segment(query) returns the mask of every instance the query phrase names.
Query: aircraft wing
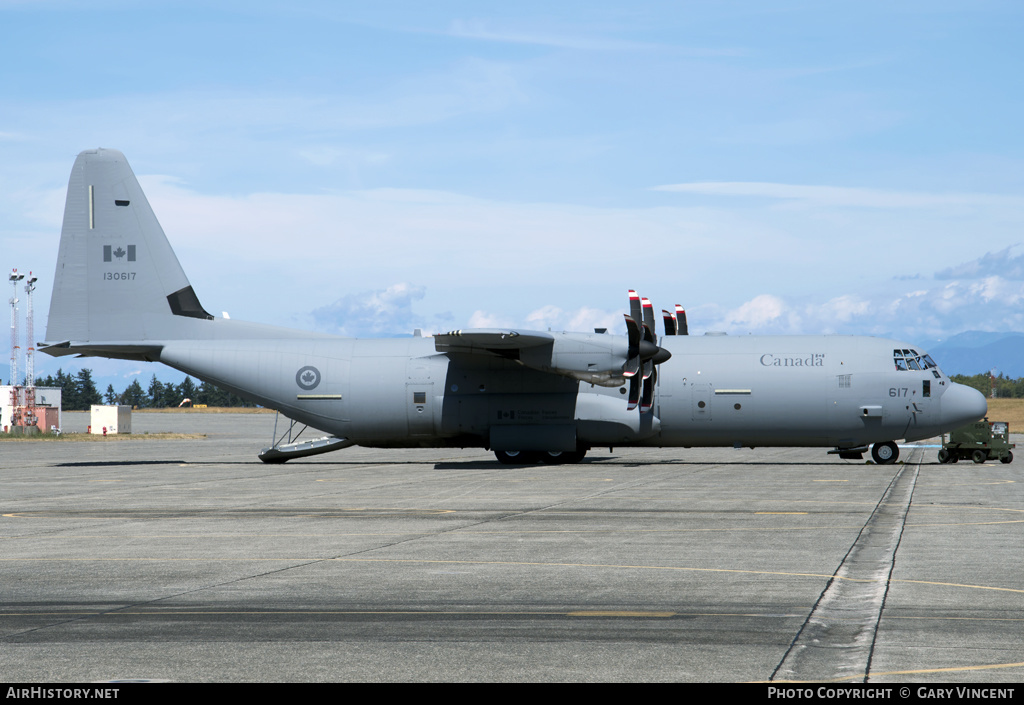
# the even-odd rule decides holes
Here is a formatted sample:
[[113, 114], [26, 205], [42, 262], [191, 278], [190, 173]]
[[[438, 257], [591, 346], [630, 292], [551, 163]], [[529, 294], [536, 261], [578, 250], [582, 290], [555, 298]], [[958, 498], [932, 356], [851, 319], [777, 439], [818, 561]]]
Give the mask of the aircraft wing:
[[555, 338], [554, 334], [534, 331], [520, 331], [504, 329], [473, 329], [469, 330], [457, 330], [435, 336], [435, 349], [439, 352], [456, 352], [470, 354], [491, 354], [510, 359], [519, 359], [518, 351], [529, 348], [554, 345]]
[[621, 336], [562, 332], [547, 332], [504, 329], [473, 329], [453, 331], [435, 336], [435, 349], [439, 352], [504, 358], [536, 370], [603, 386], [617, 386], [624, 383], [623, 368], [629, 352], [627, 339]]

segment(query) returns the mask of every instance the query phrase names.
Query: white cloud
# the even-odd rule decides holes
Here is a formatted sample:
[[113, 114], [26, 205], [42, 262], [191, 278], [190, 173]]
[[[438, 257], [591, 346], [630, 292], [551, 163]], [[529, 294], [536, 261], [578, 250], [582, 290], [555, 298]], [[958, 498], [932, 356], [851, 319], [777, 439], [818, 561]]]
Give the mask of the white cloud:
[[567, 330], [588, 332], [600, 328], [604, 328], [613, 333], [625, 332], [624, 317], [625, 311], [614, 311], [610, 312], [599, 309], [584, 306], [568, 314], [569, 321], [566, 327]]
[[475, 310], [469, 318], [468, 328], [505, 328], [516, 327], [508, 319], [502, 316], [489, 313], [482, 310]]
[[847, 323], [855, 317], [864, 315], [870, 311], [871, 306], [868, 301], [852, 295], [844, 295], [830, 300], [825, 304], [821, 308], [822, 315], [826, 315], [836, 322]]
[[557, 324], [556, 322], [564, 317], [563, 311], [559, 308], [549, 304], [528, 314], [526, 318], [527, 325], [540, 328], [550, 327]]
[[[924, 340], [948, 337], [953, 333], [969, 330], [1000, 331], [1024, 331], [1024, 281], [992, 275], [983, 278], [964, 281], [938, 281], [928, 288], [920, 289], [921, 279], [877, 281], [870, 287], [858, 287], [857, 293], [840, 294], [820, 303], [812, 293], [791, 297], [768, 294], [758, 295], [723, 313], [715, 306], [702, 306], [690, 312], [690, 330], [724, 330], [733, 334], [759, 333], [768, 334], [870, 334], [909, 340]], [[987, 253], [975, 261], [952, 267], [953, 271], [977, 271], [976, 263], [993, 261], [992, 253]]]
[[936, 273], [936, 279], [972, 279], [985, 277], [991, 274], [997, 275], [1007, 279], [1024, 280], [1024, 255], [1011, 256], [1011, 252], [1020, 245], [1014, 244], [1000, 251], [987, 253], [975, 260], [955, 265]]
[[540, 330], [545, 330], [549, 329], [559, 331], [590, 332], [597, 328], [607, 328], [610, 332], [619, 333], [624, 332], [623, 315], [624, 311], [616, 312], [610, 312], [588, 306], [584, 306], [572, 311], [566, 311], [554, 305], [547, 305], [529, 313], [526, 317], [524, 327]]
[[423, 299], [426, 288], [399, 282], [384, 289], [345, 296], [331, 304], [314, 310], [311, 314], [319, 327], [329, 332], [347, 336], [372, 336], [410, 334], [416, 326], [422, 328], [421, 319], [412, 310], [412, 302]]
[[786, 307], [784, 302], [780, 298], [770, 295], [765, 294], [757, 296], [726, 315], [725, 324], [730, 328], [743, 327], [758, 330], [780, 319], [785, 311]]

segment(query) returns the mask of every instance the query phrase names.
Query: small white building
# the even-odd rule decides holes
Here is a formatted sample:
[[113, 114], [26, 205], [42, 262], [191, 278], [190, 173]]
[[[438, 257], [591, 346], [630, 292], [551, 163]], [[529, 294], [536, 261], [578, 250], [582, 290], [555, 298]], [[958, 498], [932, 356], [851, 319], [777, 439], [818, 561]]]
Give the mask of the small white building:
[[92, 405], [90, 409], [90, 433], [96, 435], [131, 434], [131, 405]]

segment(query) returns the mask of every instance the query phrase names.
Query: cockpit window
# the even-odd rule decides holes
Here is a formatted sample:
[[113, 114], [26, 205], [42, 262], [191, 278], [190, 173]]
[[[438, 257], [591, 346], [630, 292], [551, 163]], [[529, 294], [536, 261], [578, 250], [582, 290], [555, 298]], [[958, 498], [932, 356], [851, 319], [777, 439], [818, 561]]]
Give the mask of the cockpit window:
[[920, 353], [912, 349], [894, 349], [893, 353], [895, 369], [899, 371], [911, 371], [932, 370], [933, 374], [936, 378], [940, 377], [937, 365], [929, 355]]

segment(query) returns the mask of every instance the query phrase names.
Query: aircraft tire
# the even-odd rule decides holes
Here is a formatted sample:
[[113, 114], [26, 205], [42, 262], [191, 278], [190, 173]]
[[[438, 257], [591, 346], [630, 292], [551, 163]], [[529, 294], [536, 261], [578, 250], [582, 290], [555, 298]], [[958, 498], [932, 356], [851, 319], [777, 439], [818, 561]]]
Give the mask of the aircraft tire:
[[899, 456], [899, 450], [897, 445], [893, 441], [873, 444], [871, 452], [872, 457], [876, 464], [892, 464], [896, 462]]
[[1011, 463], [1013, 459], [1013, 455], [1012, 452], [1006, 452], [1008, 453], [1004, 456], [1000, 458], [1001, 463], [1007, 464]]
[[567, 463], [574, 464], [581, 462], [587, 453], [587, 449], [579, 449], [577, 451], [565, 454], [565, 459], [563, 462]]
[[496, 450], [494, 452], [499, 463], [507, 465], [527, 465], [537, 463], [538, 457], [536, 453], [524, 451], [500, 451]]
[[987, 452], [979, 449], [972, 452], [972, 459], [974, 463], [979, 464], [984, 463], [987, 459]]
[[541, 452], [540, 457], [542, 463], [551, 465], [560, 464], [572, 464], [579, 463], [585, 456], [587, 451], [584, 449], [571, 452], [555, 451]]
[[950, 463], [951, 455], [947, 449], [944, 448], [939, 450], [938, 455], [938, 462], [941, 464], [946, 464]]

